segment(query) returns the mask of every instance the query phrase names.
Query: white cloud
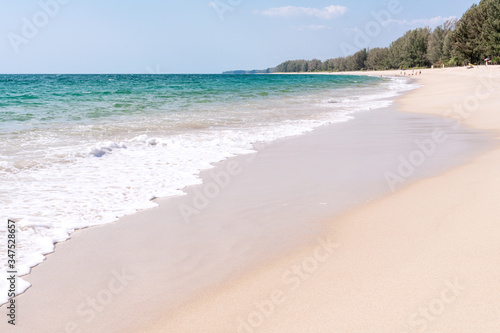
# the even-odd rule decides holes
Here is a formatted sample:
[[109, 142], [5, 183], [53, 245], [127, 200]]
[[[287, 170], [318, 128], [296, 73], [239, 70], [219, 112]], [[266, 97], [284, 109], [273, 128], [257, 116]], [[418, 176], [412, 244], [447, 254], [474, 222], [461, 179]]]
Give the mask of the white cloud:
[[403, 20], [393, 20], [393, 19], [385, 21], [381, 24], [385, 27], [391, 24], [405, 25], [408, 26], [426, 26], [435, 27], [442, 24], [446, 21], [449, 20], [456, 19], [458, 18], [454, 16], [446, 17], [437, 16], [432, 18], [426, 19]]
[[348, 8], [343, 6], [330, 5], [322, 9], [310, 8], [304, 7], [288, 6], [275, 8], [271, 8], [263, 11], [256, 11], [256, 13], [266, 16], [273, 17], [299, 17], [301, 16], [314, 17], [322, 19], [329, 19], [343, 15], [347, 12]]
[[292, 27], [293, 30], [300, 31], [317, 31], [322, 30], [331, 29], [331, 27], [324, 25], [300, 25], [302, 26], [298, 26]]
[[209, 2], [208, 6], [213, 8], [217, 7], [216, 6], [215, 2]]

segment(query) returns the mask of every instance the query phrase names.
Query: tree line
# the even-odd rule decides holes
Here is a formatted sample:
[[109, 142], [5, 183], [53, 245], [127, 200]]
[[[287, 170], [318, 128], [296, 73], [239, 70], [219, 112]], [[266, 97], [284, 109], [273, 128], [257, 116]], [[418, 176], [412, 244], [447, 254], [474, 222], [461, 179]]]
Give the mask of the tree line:
[[317, 59], [309, 60], [298, 60], [286, 61], [275, 68], [275, 72], [306, 72], [402, 69], [419, 67], [442, 66], [457, 66], [470, 63], [477, 64], [484, 62], [485, 57], [491, 59], [492, 63], [500, 64], [500, 0], [481, 0], [479, 4], [472, 5], [460, 19], [449, 20], [432, 30], [428, 27], [411, 30], [385, 48], [363, 49], [350, 56], [330, 59], [323, 61]]

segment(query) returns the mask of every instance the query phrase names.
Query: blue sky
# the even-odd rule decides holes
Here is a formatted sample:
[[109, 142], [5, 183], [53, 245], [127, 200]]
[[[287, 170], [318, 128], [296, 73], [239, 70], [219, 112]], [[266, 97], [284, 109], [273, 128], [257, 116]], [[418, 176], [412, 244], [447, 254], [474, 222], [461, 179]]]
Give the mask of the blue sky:
[[[235, 69], [261, 69], [274, 66], [288, 59], [325, 59], [344, 55], [351, 50], [361, 47], [387, 46], [407, 30], [428, 25], [435, 26], [452, 16], [459, 17], [475, 2], [470, 0], [441, 1], [419, 0], [356, 1], [338, 0], [311, 0], [307, 1], [289, 0], [189, 0], [185, 1], [155, 0], [132, 1], [128, 0], [26, 0], [20, 1], [0, 0], [1, 7], [0, 16], [0, 73], [215, 73]], [[376, 19], [372, 12], [387, 14]]]

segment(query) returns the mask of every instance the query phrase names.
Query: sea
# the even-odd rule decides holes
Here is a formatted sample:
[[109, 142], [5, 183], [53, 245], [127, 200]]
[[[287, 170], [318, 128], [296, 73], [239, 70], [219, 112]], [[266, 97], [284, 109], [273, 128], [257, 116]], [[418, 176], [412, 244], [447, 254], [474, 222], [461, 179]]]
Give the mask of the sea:
[[[28, 274], [31, 268], [43, 262], [46, 255], [54, 251], [55, 243], [67, 240], [75, 230], [114, 222], [123, 216], [156, 206], [155, 198], [185, 195], [184, 188], [201, 183], [200, 172], [212, 168], [214, 163], [239, 155], [255, 153], [255, 145], [306, 133], [318, 127], [339, 122], [353, 121], [358, 113], [388, 107], [395, 97], [418, 86], [407, 78], [335, 75], [109, 75], [0, 75], [0, 271], [7, 274], [7, 219], [16, 220], [16, 269], [19, 276]], [[1, 278], [0, 283], [0, 304], [7, 301], [7, 279]], [[20, 277], [16, 292], [21, 293], [31, 285]]]

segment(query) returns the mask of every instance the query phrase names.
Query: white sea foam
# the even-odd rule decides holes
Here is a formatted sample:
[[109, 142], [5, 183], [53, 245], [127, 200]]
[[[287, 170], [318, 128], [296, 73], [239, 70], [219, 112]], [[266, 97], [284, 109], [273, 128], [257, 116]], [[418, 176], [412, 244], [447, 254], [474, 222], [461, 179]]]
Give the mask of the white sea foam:
[[[156, 206], [152, 198], [184, 195], [183, 188], [201, 183], [200, 172], [212, 167], [212, 163], [237, 155], [252, 153], [255, 142], [268, 142], [281, 138], [302, 134], [324, 124], [351, 120], [355, 112], [384, 107], [392, 103], [391, 98], [412, 87], [404, 79], [392, 79], [370, 90], [351, 88], [336, 93], [323, 92], [312, 98], [307, 96], [302, 104], [292, 99], [286, 106], [291, 107], [297, 102], [301, 109], [298, 116], [285, 120], [280, 115], [279, 106], [274, 106], [270, 116], [249, 126], [230, 125], [193, 131], [186, 130], [168, 135], [140, 133], [126, 137], [122, 136], [120, 141], [83, 141], [77, 138], [71, 145], [50, 147], [51, 137], [40, 137], [42, 148], [31, 152], [36, 156], [42, 156], [35, 166], [20, 167], [7, 159], [0, 161], [0, 178], [6, 180], [1, 184], [2, 222], [12, 217], [18, 221], [18, 271], [21, 276], [29, 273], [30, 268], [42, 262], [47, 254], [54, 250], [54, 244], [68, 239], [74, 230], [112, 222], [125, 215]], [[7, 288], [6, 279], [2, 278], [0, 282], [0, 304], [6, 302]], [[25, 291], [29, 283], [19, 278], [18, 293]], [[0, 256], [6, 257], [6, 244], [0, 244]], [[91, 130], [91, 126], [81, 126], [80, 131]], [[253, 105], [264, 109], [270, 105]]]

